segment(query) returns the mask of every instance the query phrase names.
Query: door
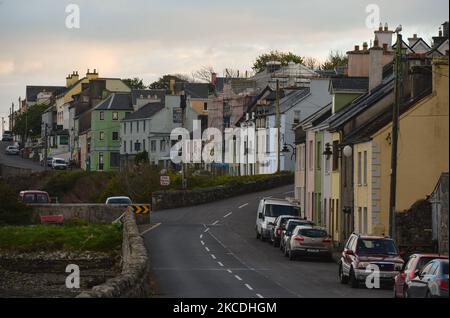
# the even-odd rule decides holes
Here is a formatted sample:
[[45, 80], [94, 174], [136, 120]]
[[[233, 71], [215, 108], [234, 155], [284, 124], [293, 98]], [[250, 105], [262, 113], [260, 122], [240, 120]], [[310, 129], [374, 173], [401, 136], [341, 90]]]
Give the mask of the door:
[[263, 213], [264, 201], [261, 200], [257, 211], [257, 216], [256, 227], [257, 233], [261, 234], [262, 233], [261, 229], [263, 218]]
[[428, 290], [428, 284], [433, 277], [434, 273], [437, 270], [438, 264], [437, 262], [431, 262], [424, 268], [420, 274], [411, 281], [409, 285], [407, 290], [408, 294], [408, 297], [413, 298], [425, 298]]

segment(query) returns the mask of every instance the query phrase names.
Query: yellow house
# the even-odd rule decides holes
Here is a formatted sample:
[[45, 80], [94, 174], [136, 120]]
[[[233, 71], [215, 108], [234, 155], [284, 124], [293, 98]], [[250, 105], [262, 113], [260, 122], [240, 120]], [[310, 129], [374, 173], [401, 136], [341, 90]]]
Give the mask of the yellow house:
[[[433, 59], [432, 71], [433, 85], [432, 93], [416, 102], [404, 108], [400, 117], [399, 126], [397, 186], [397, 194], [396, 211], [401, 212], [407, 210], [417, 201], [425, 198], [431, 194], [442, 173], [449, 171], [449, 81], [448, 56]], [[355, 229], [359, 233], [378, 234], [389, 234], [390, 173], [391, 169], [391, 152], [392, 112], [383, 115], [373, 121], [372, 128], [383, 121], [387, 123], [381, 128], [372, 131], [366, 127], [370, 134], [366, 139], [354, 145], [354, 195]]]
[[341, 240], [342, 226], [342, 213], [340, 203], [340, 186], [341, 182], [340, 175], [340, 165], [338, 145], [339, 145], [341, 141], [341, 137], [340, 132], [332, 132], [333, 152], [333, 164], [331, 176], [331, 192], [330, 215], [330, 228], [332, 228], [332, 234], [333, 241], [338, 242]]

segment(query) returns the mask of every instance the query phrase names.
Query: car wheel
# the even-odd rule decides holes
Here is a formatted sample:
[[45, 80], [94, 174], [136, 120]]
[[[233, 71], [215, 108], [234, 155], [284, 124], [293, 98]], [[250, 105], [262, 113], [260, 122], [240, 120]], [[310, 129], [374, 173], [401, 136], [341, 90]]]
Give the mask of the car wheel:
[[344, 275], [342, 265], [340, 265], [339, 268], [339, 279], [341, 284], [348, 284], [348, 277]]
[[288, 257], [288, 251], [286, 246], [285, 245], [283, 253], [285, 257]]
[[431, 295], [430, 291], [428, 290], [425, 296], [425, 298], [432, 298]]
[[289, 252], [288, 256], [290, 261], [295, 261], [296, 258], [295, 257], [294, 252], [293, 254], [292, 250], [289, 250]]
[[356, 278], [353, 268], [350, 271], [349, 278], [350, 286], [353, 288], [357, 288], [359, 287], [359, 283], [357, 279]]
[[261, 236], [257, 230], [256, 232], [256, 239], [260, 239], [260, 235]]

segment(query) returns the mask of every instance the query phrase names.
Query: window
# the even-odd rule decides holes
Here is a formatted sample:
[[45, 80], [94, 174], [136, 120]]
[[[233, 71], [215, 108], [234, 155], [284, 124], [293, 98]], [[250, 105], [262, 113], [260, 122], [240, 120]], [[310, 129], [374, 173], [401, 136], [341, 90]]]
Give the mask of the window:
[[133, 131], [133, 122], [130, 122], [130, 135]]
[[110, 166], [116, 168], [120, 166], [120, 154], [115, 152], [110, 154]]
[[301, 112], [299, 109], [298, 111], [294, 111], [294, 123], [296, 124], [300, 123], [301, 119]]
[[363, 178], [363, 183], [366, 187], [367, 185], [367, 174], [368, 170], [367, 172], [368, 165], [367, 158], [368, 160], [367, 155], [367, 151], [364, 151], [364, 161]]
[[118, 141], [119, 139], [119, 133], [117, 132], [113, 132], [112, 135], [112, 140], [114, 141]]
[[136, 122], [137, 128], [136, 126], [137, 132], [138, 134], [139, 132], [140, 126], [140, 122], [138, 121]]
[[146, 132], [146, 122], [144, 119], [143, 124], [143, 132]]
[[161, 140], [160, 143], [160, 152], [165, 152], [166, 146], [165, 140]]
[[62, 145], [69, 145], [69, 136], [63, 135], [61, 136], [59, 136], [59, 144]]
[[339, 169], [339, 146], [338, 148], [339, 142], [337, 141], [333, 141], [333, 168], [332, 166], [333, 171], [338, 171]]
[[362, 153], [360, 152], [358, 152], [357, 163], [357, 183], [360, 187], [362, 183]]
[[314, 168], [314, 164], [313, 157], [314, 156], [313, 149], [313, 142], [311, 139], [309, 142], [309, 168], [311, 172]]
[[133, 149], [137, 152], [140, 152], [141, 146], [141, 145], [138, 140], [137, 142], [136, 140], [135, 144], [135, 148]]
[[132, 140], [129, 141], [129, 145], [130, 153], [134, 152], [133, 151], [133, 149]]
[[126, 122], [124, 122], [123, 125], [123, 132], [125, 135], [126, 131]]
[[101, 111], [99, 116], [101, 121], [105, 120], [104, 119], [104, 113], [105, 112]]
[[123, 152], [126, 153], [126, 141], [123, 141]]
[[360, 206], [358, 209], [358, 232], [361, 233], [362, 231], [362, 209]]
[[369, 234], [368, 231], [368, 208], [366, 207], [364, 207], [364, 224], [363, 222], [364, 226], [364, 234]]
[[99, 136], [99, 138], [102, 142], [104, 139], [104, 131], [100, 131]]
[[151, 152], [156, 152], [156, 140], [152, 140], [151, 143]]
[[205, 111], [209, 110], [208, 109], [208, 103], [206, 102], [204, 102], [203, 109]]
[[142, 142], [143, 146], [143, 151], [146, 151], [146, 141], [144, 138]]
[[317, 163], [317, 170], [321, 170], [321, 161], [322, 157], [321, 153], [322, 143], [319, 141], [317, 144], [317, 152], [316, 157], [317, 161], [316, 165]]
[[119, 120], [119, 117], [118, 112], [113, 112], [112, 115], [112, 120], [115, 121]]
[[99, 153], [99, 162], [98, 169], [101, 171], [105, 170], [104, 169], [104, 157], [103, 153]]

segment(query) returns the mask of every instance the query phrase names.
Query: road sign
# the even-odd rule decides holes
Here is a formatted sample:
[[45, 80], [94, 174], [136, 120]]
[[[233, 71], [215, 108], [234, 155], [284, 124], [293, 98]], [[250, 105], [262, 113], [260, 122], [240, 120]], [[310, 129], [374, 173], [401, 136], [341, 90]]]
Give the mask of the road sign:
[[150, 213], [151, 211], [151, 205], [131, 205], [130, 207], [133, 212], [137, 215], [145, 215]]
[[170, 184], [170, 176], [161, 176], [160, 178], [160, 182], [161, 186], [169, 186]]

